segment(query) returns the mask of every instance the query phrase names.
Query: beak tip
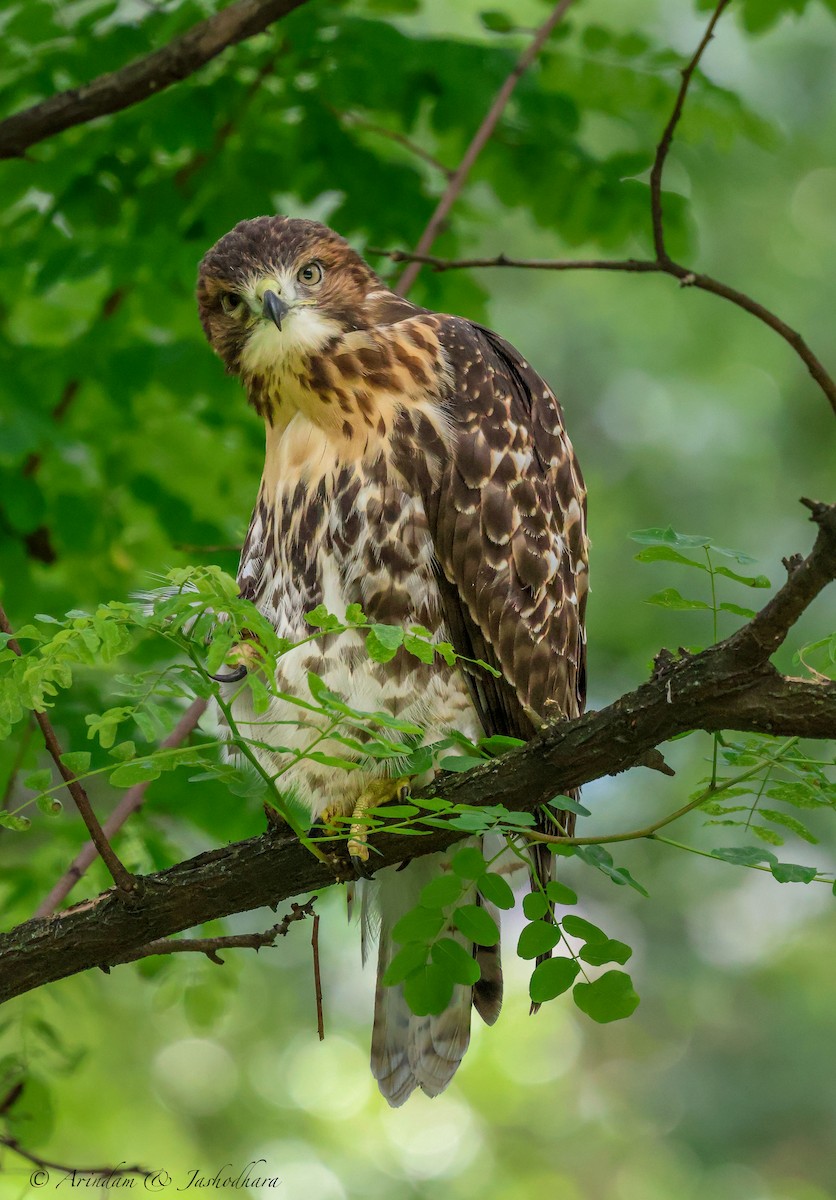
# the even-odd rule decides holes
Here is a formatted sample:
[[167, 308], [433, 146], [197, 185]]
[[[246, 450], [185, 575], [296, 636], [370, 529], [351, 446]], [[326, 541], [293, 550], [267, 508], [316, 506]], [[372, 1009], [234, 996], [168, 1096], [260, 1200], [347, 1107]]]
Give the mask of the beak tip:
[[282, 321], [289, 310], [289, 305], [278, 296], [275, 292], [269, 290], [264, 293], [263, 300], [263, 315], [272, 321], [280, 332], [282, 329]]

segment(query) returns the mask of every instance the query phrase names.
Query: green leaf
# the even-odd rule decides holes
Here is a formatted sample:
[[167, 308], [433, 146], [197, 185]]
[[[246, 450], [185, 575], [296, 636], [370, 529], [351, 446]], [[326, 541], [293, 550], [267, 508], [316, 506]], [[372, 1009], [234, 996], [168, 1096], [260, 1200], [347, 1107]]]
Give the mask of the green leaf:
[[453, 911], [452, 918], [454, 924], [466, 937], [478, 945], [491, 946], [498, 944], [500, 937], [499, 930], [495, 921], [481, 906], [471, 904], [461, 906]]
[[444, 874], [432, 880], [421, 889], [420, 904], [427, 908], [442, 908], [458, 901], [462, 895], [463, 885], [461, 879], [454, 875]]
[[347, 605], [345, 617], [345, 623], [351, 625], [364, 625], [367, 619], [361, 605], [356, 603]]
[[454, 873], [465, 879], [476, 879], [485, 872], [486, 863], [481, 851], [471, 846], [466, 846], [456, 851], [451, 860], [451, 867]]
[[567, 991], [575, 980], [580, 970], [579, 964], [572, 958], [555, 957], [546, 960], [536, 966], [532, 974], [529, 985], [529, 995], [533, 1003], [544, 1003]]
[[50, 795], [40, 795], [37, 799], [38, 808], [47, 816], [58, 816], [63, 810], [63, 806], [61, 801], [54, 796]]
[[565, 905], [573, 905], [577, 903], [578, 899], [577, 894], [567, 886], [558, 881], [552, 880], [546, 884], [546, 892], [548, 899], [555, 903]]
[[628, 885], [647, 898], [649, 894], [645, 888], [635, 880], [626, 868], [614, 866], [612, 857], [603, 846], [595, 845], [573, 847], [574, 852], [581, 860], [606, 874], [618, 885]]
[[36, 771], [26, 776], [23, 782], [26, 788], [39, 792], [49, 788], [52, 784], [53, 780], [52, 771], [48, 768], [44, 768]]
[[580, 816], [590, 816], [591, 812], [576, 800], [565, 795], [560, 795], [553, 798], [547, 802], [549, 806], [559, 811], [568, 811]]
[[758, 808], [758, 812], [761, 817], [777, 824], [789, 830], [796, 835], [811, 844], [818, 844], [818, 840], [801, 821], [781, 811], [762, 808]]
[[116, 787], [129, 787], [139, 783], [154, 781], [162, 774], [162, 768], [152, 759], [146, 758], [125, 763], [116, 768], [109, 776], [109, 782]]
[[0, 808], [0, 827], [6, 828], [15, 831], [25, 831], [30, 828], [31, 822], [28, 818], [15, 815]]
[[416, 941], [427, 942], [434, 938], [441, 930], [445, 922], [444, 914], [440, 910], [416, 907], [405, 914], [395, 925], [392, 931], [392, 938], [399, 943], [404, 943]]
[[602, 942], [588, 943], [579, 951], [580, 958], [591, 965], [598, 966], [611, 962], [622, 964], [626, 963], [632, 954], [632, 947], [618, 940], [612, 939], [606, 939]]
[[573, 990], [573, 997], [578, 1008], [592, 1019], [599, 1023], [607, 1023], [629, 1017], [635, 1010], [639, 1003], [639, 998], [634, 989], [629, 974], [612, 969], [590, 983], [582, 982], [576, 984]]
[[632, 532], [628, 535], [630, 539], [639, 543], [652, 546], [677, 546], [686, 548], [707, 547], [712, 545], [711, 539], [700, 535], [687, 535], [678, 533], [670, 526], [665, 529], [651, 528]]
[[646, 603], [675, 610], [708, 610], [711, 606], [703, 601], [686, 599], [674, 588], [667, 588], [646, 599]]
[[735, 865], [752, 866], [767, 863], [771, 865], [777, 862], [775, 855], [768, 851], [752, 846], [738, 847], [718, 848], [711, 851], [711, 855], [716, 858]]
[[772, 585], [770, 581], [765, 575], [749, 576], [741, 575], [724, 566], [719, 566], [714, 568], [714, 573], [729, 578], [746, 586], [752, 588], [768, 588]]
[[457, 755], [455, 756], [447, 756], [439, 760], [438, 766], [442, 770], [452, 772], [465, 772], [479, 766], [482, 766], [489, 760], [467, 755]]
[[447, 1008], [452, 997], [454, 983], [450, 976], [435, 962], [431, 962], [408, 975], [403, 982], [403, 990], [404, 996], [412, 1012], [419, 1016], [439, 1014]]
[[518, 940], [517, 953], [522, 959], [532, 959], [553, 949], [560, 939], [560, 930], [558, 926], [542, 920], [536, 920], [523, 927]]
[[608, 940], [605, 932], [592, 923], [574, 914], [568, 914], [563, 918], [562, 923], [564, 931], [571, 936], [592, 944], [603, 944]]
[[479, 18], [484, 27], [491, 32], [500, 33], [508, 33], [513, 31], [515, 27], [513, 23], [508, 16], [500, 11], [491, 10], [480, 12]]
[[366, 649], [369, 656], [374, 662], [386, 663], [392, 660], [404, 641], [405, 634], [403, 628], [389, 625], [373, 624], [366, 638]]
[[405, 977], [424, 965], [427, 961], [429, 946], [424, 940], [419, 942], [408, 942], [394, 955], [382, 977], [383, 986], [392, 986], [402, 981]]
[[128, 741], [122, 742], [110, 749], [109, 755], [118, 761], [122, 762], [127, 761], [135, 757], [137, 752], [135, 743], [129, 739]]
[[466, 985], [474, 985], [480, 977], [480, 968], [474, 957], [466, 951], [460, 943], [451, 938], [443, 938], [433, 944], [431, 951], [432, 961], [443, 970], [448, 977], [455, 983]]
[[513, 890], [503, 876], [494, 872], [486, 872], [477, 877], [476, 884], [478, 891], [490, 902], [500, 909], [512, 909], [515, 903]]
[[798, 882], [807, 884], [816, 878], [817, 868], [796, 864], [777, 862], [771, 865], [771, 871], [774, 878], [780, 883]]
[[708, 570], [707, 564], [686, 557], [670, 547], [665, 545], [656, 545], [647, 547], [634, 556], [638, 562], [670, 561], [697, 568], [704, 571]]
[[523, 740], [518, 738], [504, 735], [492, 735], [492, 736], [479, 739], [477, 743], [479, 749], [483, 750], [492, 755], [500, 755], [505, 753], [510, 750], [519, 748], [527, 744]]
[[525, 917], [530, 921], [535, 921], [545, 916], [549, 910], [548, 901], [539, 891], [532, 891], [523, 898], [522, 906]]
[[417, 637], [410, 633], [406, 633], [403, 639], [403, 645], [407, 652], [426, 664], [434, 663], [435, 653], [433, 645], [429, 642]]
[[750, 619], [756, 615], [755, 611], [742, 606], [727, 602], [723, 602], [718, 605], [719, 610], [729, 612], [735, 615], [741, 616], [745, 618]]
[[319, 628], [326, 632], [335, 630], [341, 628], [341, 623], [337, 617], [329, 612], [324, 604], [319, 604], [310, 612], [305, 615], [305, 619], [308, 624], [316, 628]]
[[64, 766], [76, 776], [80, 775], [88, 771], [91, 761], [91, 755], [89, 752], [77, 751], [75, 752], [68, 752], [61, 755], [61, 761]]

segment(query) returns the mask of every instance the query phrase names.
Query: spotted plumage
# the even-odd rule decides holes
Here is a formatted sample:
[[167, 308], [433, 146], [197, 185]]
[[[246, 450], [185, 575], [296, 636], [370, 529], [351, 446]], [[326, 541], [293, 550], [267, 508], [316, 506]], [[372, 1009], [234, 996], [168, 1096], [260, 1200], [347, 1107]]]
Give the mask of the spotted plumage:
[[[198, 303], [205, 334], [232, 374], [238, 374], [267, 431], [265, 466], [239, 569], [240, 591], [258, 605], [282, 636], [296, 640], [309, 632], [303, 615], [320, 603], [339, 615], [358, 602], [373, 622], [422, 625], [465, 657], [490, 663], [499, 677], [477, 667], [425, 664], [401, 650], [389, 664], [370, 662], [358, 632], [348, 631], [293, 650], [276, 663], [277, 690], [305, 698], [307, 672], [314, 671], [358, 709], [381, 710], [422, 725], [429, 743], [456, 729], [472, 738], [498, 733], [528, 738], [544, 718], [581, 713], [585, 690], [584, 606], [588, 584], [584, 484], [554, 394], [515, 349], [494, 333], [462, 318], [428, 312], [391, 293], [343, 239], [317, 222], [264, 216], [240, 223], [208, 252], [199, 268]], [[377, 988], [371, 1067], [388, 1102], [400, 1105], [417, 1085], [433, 1096], [449, 1083], [469, 1040], [471, 1002], [492, 1023], [502, 1000], [498, 952], [470, 947], [483, 969], [477, 988], [457, 987], [450, 1007], [438, 1017], [414, 1017], [398, 988]], [[318, 817], [326, 810], [348, 814], [381, 766], [368, 759], [350, 773], [305, 760], [287, 768], [281, 782]], [[365, 896], [367, 927], [375, 901], [380, 921], [379, 973], [393, 955], [391, 928], [445, 858], [435, 856], [381, 872]], [[235, 713], [240, 728], [263, 744], [257, 753], [272, 771], [293, 764], [287, 752], [310, 744], [311, 729], [295, 727], [299, 709], [278, 699], [258, 718], [241, 698]], [[318, 748], [344, 755], [345, 747], [325, 741]]]

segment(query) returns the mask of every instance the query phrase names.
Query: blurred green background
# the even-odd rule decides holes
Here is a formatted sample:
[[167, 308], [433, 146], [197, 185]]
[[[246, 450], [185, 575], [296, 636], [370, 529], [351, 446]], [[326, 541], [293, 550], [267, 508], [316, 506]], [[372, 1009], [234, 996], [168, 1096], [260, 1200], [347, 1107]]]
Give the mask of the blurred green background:
[[[629, 1022], [594, 1027], [563, 998], [529, 1019], [525, 966], [508, 954], [505, 1011], [493, 1030], [477, 1026], [464, 1065], [446, 1095], [388, 1111], [367, 1070], [373, 984], [337, 893], [320, 900], [327, 1040], [316, 1041], [308, 926], [297, 924], [275, 950], [227, 955], [225, 968], [185, 956], [67, 981], [9, 1004], [0, 1015], [0, 1064], [21, 1053], [42, 1084], [27, 1093], [33, 1116], [20, 1137], [45, 1156], [84, 1166], [139, 1162], [176, 1180], [261, 1158], [286, 1200], [409, 1196], [645, 1200], [819, 1200], [836, 1195], [836, 978], [833, 899], [826, 887], [791, 885], [657, 845], [633, 843], [617, 857], [652, 893], [648, 900], [571, 861], [565, 878], [582, 892], [582, 911], [636, 948], [631, 970], [643, 1003]], [[446, 181], [444, 173], [379, 132], [379, 126], [407, 137], [453, 168], [545, 4], [507, 0], [486, 16], [478, 0], [318, 0], [151, 101], [33, 147], [27, 159], [1, 164], [0, 563], [3, 601], [14, 623], [127, 596], [165, 566], [216, 561], [233, 572], [260, 474], [263, 431], [203, 341], [191, 293], [201, 253], [239, 219], [277, 210], [327, 220], [361, 248], [414, 246]], [[559, 392], [589, 487], [592, 591], [589, 611], [590, 707], [600, 707], [641, 680], [660, 645], [705, 644], [711, 635], [699, 613], [670, 613], [643, 603], [649, 593], [682, 583], [668, 564], [636, 565], [630, 530], [670, 524], [756, 555], [757, 569], [780, 582], [782, 557], [812, 544], [799, 495], [833, 500], [833, 413], [788, 347], [744, 312], [661, 277], [497, 271], [422, 275], [411, 295], [422, 304], [486, 321], [517, 345]], [[723, 19], [693, 88], [666, 174], [668, 231], [674, 256], [747, 291], [785, 318], [827, 362], [836, 299], [833, 0], [741, 0]], [[576, 5], [518, 91], [435, 247], [440, 254], [648, 255], [647, 173], [680, 76], [708, 16], [686, 0], [587, 0]], [[221, 6], [214, 0], [4, 0], [0, 76], [8, 112], [132, 60]], [[130, 866], [148, 870], [262, 829], [261, 809], [179, 775], [163, 776], [116, 845]], [[29, 916], [83, 839], [72, 812], [52, 821], [35, 810], [29, 834], [0, 831], [0, 904], [4, 929]], [[631, 826], [681, 804], [711, 755], [709, 738], [696, 735], [666, 750], [677, 780], [639, 771], [587, 787], [585, 832]], [[86, 747], [85, 713], [115, 701], [112, 677], [90, 669], [53, 712], [64, 746]], [[0, 751], [0, 779], [39, 762], [37, 744], [19, 731]], [[4, 1154], [0, 1198], [26, 1195], [29, 1166]], [[833, 628], [825, 596], [794, 631], [797, 646]], [[833, 833], [817, 825], [826, 843], [788, 856], [832, 870]], [[694, 844], [726, 843], [692, 817], [687, 833]], [[227, 922], [236, 932], [270, 925], [270, 912]], [[107, 886], [95, 869], [73, 898]], [[115, 802], [104, 787], [92, 795], [102, 814]], [[18, 785], [6, 802], [16, 809], [28, 796]]]

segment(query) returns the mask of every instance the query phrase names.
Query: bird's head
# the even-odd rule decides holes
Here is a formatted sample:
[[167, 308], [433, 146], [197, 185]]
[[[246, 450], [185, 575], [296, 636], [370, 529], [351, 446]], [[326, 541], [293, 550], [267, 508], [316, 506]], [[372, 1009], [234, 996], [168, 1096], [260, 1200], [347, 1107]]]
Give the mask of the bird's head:
[[365, 297], [382, 284], [344, 239], [318, 222], [281, 216], [266, 216], [240, 222], [208, 251], [200, 264], [197, 291], [200, 319], [211, 346], [225, 362], [228, 372], [245, 376], [268, 372], [287, 360], [317, 353], [336, 337], [366, 324], [363, 312]]

